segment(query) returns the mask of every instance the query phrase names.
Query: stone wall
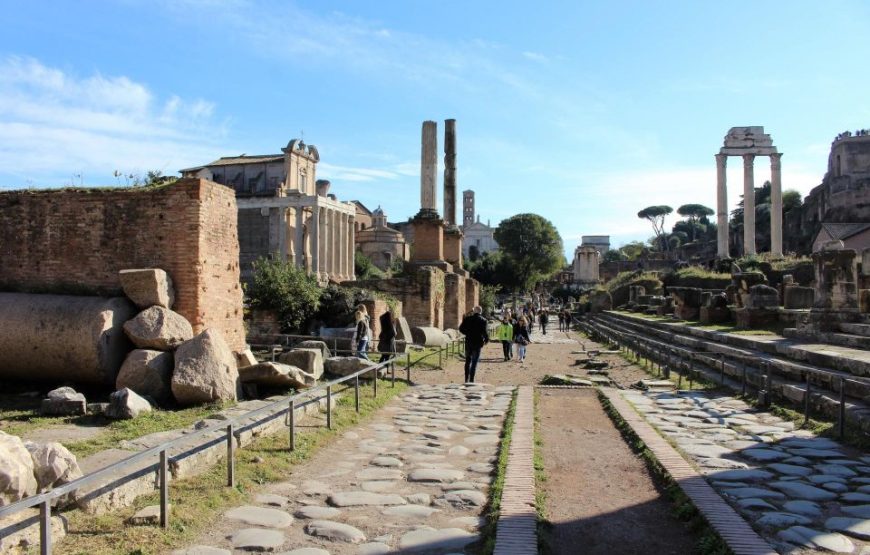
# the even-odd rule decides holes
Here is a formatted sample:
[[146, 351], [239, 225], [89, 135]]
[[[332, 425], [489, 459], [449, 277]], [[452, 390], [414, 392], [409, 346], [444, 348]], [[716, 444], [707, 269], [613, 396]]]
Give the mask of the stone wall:
[[[466, 278], [457, 274], [450, 273], [445, 275], [445, 294], [444, 325], [445, 329], [449, 328], [458, 329], [466, 312]], [[468, 306], [468, 311], [472, 308]]]
[[134, 268], [162, 268], [172, 277], [176, 293], [175, 310], [189, 320], [196, 332], [209, 328], [219, 329], [232, 349], [241, 350], [245, 343], [242, 315], [242, 293], [239, 281], [239, 253], [235, 197], [232, 189], [204, 180], [190, 178], [163, 187], [146, 188], [13, 191], [0, 194], [0, 290], [11, 291], [69, 293], [114, 296], [122, 294], [118, 274], [119, 270]]
[[470, 310], [474, 307], [480, 305], [480, 282], [474, 279], [468, 278], [470, 279], [466, 279], [465, 286], [466, 289], [465, 294], [466, 296], [465, 301], [466, 311]]
[[411, 276], [378, 280], [364, 280], [347, 283], [346, 285], [370, 289], [389, 294], [401, 301], [403, 315], [408, 321], [411, 327], [437, 327], [443, 330], [444, 320], [445, 286], [445, 273], [439, 269], [431, 266], [421, 266]]

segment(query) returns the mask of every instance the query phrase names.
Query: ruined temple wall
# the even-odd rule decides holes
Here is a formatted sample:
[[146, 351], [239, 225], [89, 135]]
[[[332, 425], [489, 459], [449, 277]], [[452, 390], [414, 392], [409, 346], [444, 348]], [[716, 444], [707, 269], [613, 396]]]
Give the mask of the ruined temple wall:
[[466, 312], [466, 278], [460, 275], [451, 273], [445, 275], [445, 292], [444, 325], [445, 329], [448, 328], [458, 329]]
[[0, 290], [67, 293], [113, 296], [122, 294], [118, 274], [119, 270], [134, 268], [162, 268], [172, 277], [176, 293], [175, 310], [188, 319], [197, 333], [208, 327], [219, 329], [233, 350], [241, 350], [245, 344], [242, 316], [242, 291], [239, 283], [238, 246], [235, 196], [232, 189], [204, 180], [190, 178], [163, 187], [111, 189], [15, 191], [0, 194]]
[[346, 283], [346, 285], [371, 289], [391, 295], [402, 302], [402, 314], [412, 327], [437, 327], [443, 330], [444, 320], [445, 296], [445, 273], [439, 269], [429, 266], [419, 267], [412, 275], [406, 277], [375, 280], [364, 280]]
[[470, 278], [465, 281], [465, 301], [466, 311], [470, 310], [479, 305], [480, 303], [480, 282], [474, 279]]

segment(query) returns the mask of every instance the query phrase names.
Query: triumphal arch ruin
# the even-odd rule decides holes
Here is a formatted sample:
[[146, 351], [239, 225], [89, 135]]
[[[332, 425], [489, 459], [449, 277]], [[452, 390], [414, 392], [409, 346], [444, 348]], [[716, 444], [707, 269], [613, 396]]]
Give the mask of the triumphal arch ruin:
[[782, 255], [782, 213], [781, 156], [772, 142], [770, 135], [764, 133], [764, 126], [732, 127], [725, 137], [723, 146], [715, 157], [717, 166], [717, 192], [718, 258], [729, 258], [728, 223], [728, 210], [726, 176], [727, 156], [739, 156], [743, 157], [744, 177], [744, 255], [756, 254], [755, 234], [754, 160], [756, 156], [770, 156], [771, 173], [771, 254]]

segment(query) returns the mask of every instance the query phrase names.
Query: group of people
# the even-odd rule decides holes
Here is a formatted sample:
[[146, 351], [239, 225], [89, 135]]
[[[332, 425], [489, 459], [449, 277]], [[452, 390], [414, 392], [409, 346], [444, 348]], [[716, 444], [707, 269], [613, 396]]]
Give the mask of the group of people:
[[514, 313], [504, 317], [495, 331], [495, 338], [501, 342], [503, 350], [504, 360], [509, 361], [514, 358], [514, 345], [517, 345], [516, 358], [517, 362], [523, 363], [526, 357], [527, 345], [531, 343], [529, 321], [526, 316], [516, 316]]
[[[395, 313], [391, 310], [387, 310], [379, 318], [380, 330], [378, 338], [377, 351], [381, 353], [380, 362], [385, 362], [396, 355], [396, 339], [397, 333]], [[359, 358], [369, 360], [367, 352], [371, 337], [370, 317], [364, 304], [359, 304], [354, 314], [355, 328], [352, 344]]]

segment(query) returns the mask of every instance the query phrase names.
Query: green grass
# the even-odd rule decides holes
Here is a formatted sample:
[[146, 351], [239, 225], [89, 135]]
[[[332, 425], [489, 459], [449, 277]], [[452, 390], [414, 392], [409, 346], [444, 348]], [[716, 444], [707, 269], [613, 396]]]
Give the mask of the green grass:
[[[690, 382], [689, 374], [684, 372], [680, 381], [680, 373], [675, 369], [671, 369], [669, 379], [676, 386], [679, 382], [681, 390], [702, 391], [712, 391], [721, 387], [720, 384], [715, 383], [699, 373], [692, 373]], [[642, 356], [635, 356], [633, 352], [629, 351], [623, 351], [619, 354], [624, 360], [641, 368], [649, 375], [658, 379], [666, 379], [663, 374], [653, 371], [653, 360]]]
[[258, 439], [250, 445], [236, 452], [236, 487], [226, 488], [226, 466], [222, 462], [201, 475], [170, 483], [170, 501], [172, 508], [169, 527], [166, 531], [157, 526], [129, 526], [124, 522], [141, 508], [158, 503], [157, 493], [139, 497], [133, 506], [98, 516], [87, 515], [79, 511], [68, 511], [65, 516], [69, 519], [69, 534], [58, 544], [58, 552], [87, 555], [150, 554], [162, 553], [188, 545], [207, 529], [214, 518], [228, 508], [245, 503], [267, 484], [291, 479], [297, 465], [307, 460], [322, 447], [329, 443], [344, 429], [354, 426], [367, 419], [378, 409], [407, 388], [405, 382], [397, 382], [393, 389], [388, 380], [381, 380], [377, 399], [361, 394], [361, 411], [358, 416], [354, 410], [353, 394], [342, 396], [334, 406], [332, 431], [322, 427], [303, 427], [297, 431], [295, 452], [287, 451], [287, 434], [280, 433]]
[[479, 552], [482, 555], [492, 555], [495, 545], [497, 526], [500, 513], [500, 507], [504, 484], [510, 446], [514, 425], [514, 420], [516, 407], [517, 391], [515, 390], [506, 416], [502, 439], [500, 445], [495, 478], [489, 491], [489, 499], [485, 512], [486, 522], [481, 531], [481, 548]]
[[708, 523], [651, 451], [616, 410], [604, 394], [599, 391], [598, 395], [604, 409], [633, 451], [644, 460], [654, 480], [664, 491], [671, 503], [673, 516], [685, 524], [690, 531], [699, 535], [697, 546], [698, 553], [702, 555], [733, 555], [732, 551], [713, 528]]
[[540, 432], [541, 423], [539, 410], [540, 402], [540, 391], [535, 388], [534, 395], [534, 450], [533, 461], [535, 472], [535, 503], [537, 515], [538, 552], [542, 555], [547, 555], [551, 554], [550, 539], [552, 525], [546, 514], [547, 495], [544, 486], [547, 480], [543, 456], [543, 439]]

